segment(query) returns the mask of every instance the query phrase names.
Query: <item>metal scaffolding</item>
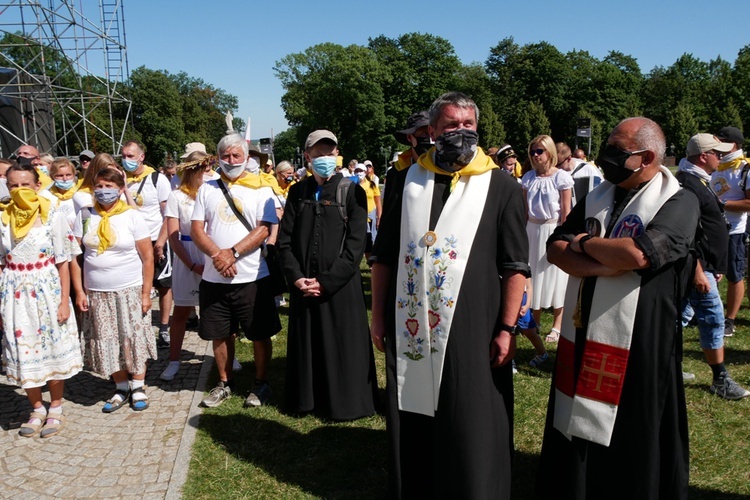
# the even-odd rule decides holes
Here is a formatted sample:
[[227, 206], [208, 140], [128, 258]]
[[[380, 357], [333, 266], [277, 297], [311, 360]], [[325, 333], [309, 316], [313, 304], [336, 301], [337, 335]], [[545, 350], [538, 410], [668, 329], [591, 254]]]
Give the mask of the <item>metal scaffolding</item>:
[[8, 156], [22, 143], [30, 143], [55, 155], [75, 156], [83, 149], [115, 154], [119, 151], [131, 113], [131, 101], [123, 94], [129, 74], [127, 58], [123, 0], [50, 0], [42, 1], [20, 0], [0, 0], [0, 156]]

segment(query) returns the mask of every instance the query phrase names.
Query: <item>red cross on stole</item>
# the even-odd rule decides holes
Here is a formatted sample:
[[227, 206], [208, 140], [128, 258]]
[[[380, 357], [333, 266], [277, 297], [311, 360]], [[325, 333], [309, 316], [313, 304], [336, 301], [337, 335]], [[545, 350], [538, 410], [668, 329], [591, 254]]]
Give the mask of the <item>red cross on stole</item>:
[[629, 354], [629, 350], [593, 341], [587, 341], [584, 350], [581, 368], [575, 391], [577, 395], [598, 401], [615, 405], [619, 404]]

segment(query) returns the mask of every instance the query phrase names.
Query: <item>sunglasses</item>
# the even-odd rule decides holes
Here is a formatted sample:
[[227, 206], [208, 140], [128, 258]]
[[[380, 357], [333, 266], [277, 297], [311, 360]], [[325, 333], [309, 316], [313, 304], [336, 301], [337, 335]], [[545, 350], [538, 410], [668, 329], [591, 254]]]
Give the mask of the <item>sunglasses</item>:
[[538, 148], [540, 149], [534, 149], [530, 150], [530, 155], [533, 156], [539, 156], [545, 153], [547, 151], [544, 149]]

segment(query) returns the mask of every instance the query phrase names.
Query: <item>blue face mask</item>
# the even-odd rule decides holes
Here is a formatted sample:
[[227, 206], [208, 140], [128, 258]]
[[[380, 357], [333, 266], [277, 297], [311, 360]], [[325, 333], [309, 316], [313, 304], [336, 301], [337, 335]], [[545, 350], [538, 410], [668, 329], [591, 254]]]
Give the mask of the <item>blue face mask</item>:
[[139, 167], [138, 161], [135, 160], [123, 159], [123, 167], [126, 171], [131, 173], [138, 169], [138, 165]]
[[312, 159], [312, 167], [313, 171], [321, 177], [326, 179], [330, 177], [335, 171], [336, 167], [336, 157], [332, 156], [323, 156]]
[[71, 179], [66, 181], [62, 180], [55, 180], [54, 183], [56, 187], [61, 190], [66, 191], [73, 187], [75, 183], [75, 180]]
[[48, 173], [48, 167], [45, 165], [38, 165], [36, 167], [38, 171], [46, 175], [50, 175]]
[[94, 189], [94, 196], [98, 203], [102, 205], [110, 205], [119, 199], [120, 195], [119, 189], [111, 188], [103, 188], [99, 189]]

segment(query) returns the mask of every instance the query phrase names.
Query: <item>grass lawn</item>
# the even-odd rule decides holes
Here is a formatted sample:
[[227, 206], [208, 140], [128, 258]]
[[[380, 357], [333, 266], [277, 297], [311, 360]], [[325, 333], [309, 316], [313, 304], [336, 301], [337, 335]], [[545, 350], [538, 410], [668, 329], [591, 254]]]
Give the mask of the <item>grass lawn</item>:
[[[281, 308], [283, 329], [274, 341], [274, 354], [270, 376], [274, 392], [269, 406], [246, 410], [242, 405], [252, 382], [247, 375], [237, 377], [237, 394], [218, 408], [204, 410], [194, 448], [189, 475], [183, 491], [185, 498], [386, 498], [386, 422], [382, 415], [347, 423], [330, 423], [311, 416], [299, 418], [284, 414], [279, 407], [282, 401], [286, 344], [286, 308]], [[690, 435], [690, 499], [741, 499], [750, 495], [750, 397], [740, 401], [724, 401], [710, 394], [711, 373], [698, 344], [697, 328], [685, 330], [684, 353], [684, 370], [695, 373], [697, 378], [686, 385]], [[516, 452], [513, 475], [513, 499], [532, 499], [553, 363], [543, 370], [528, 367], [528, 362], [534, 355], [532, 345], [519, 335], [516, 359], [519, 371], [515, 378], [515, 438]], [[750, 315], [746, 302], [737, 320], [737, 333], [725, 343], [727, 365], [733, 378], [745, 387], [750, 386]], [[238, 357], [246, 369], [253, 371], [251, 344], [238, 343]], [[376, 351], [380, 391], [384, 386], [384, 356]], [[551, 314], [543, 313], [542, 334], [549, 331]], [[363, 270], [364, 287], [369, 295], [369, 271]], [[549, 346], [550, 354], [555, 353], [555, 346]]]

